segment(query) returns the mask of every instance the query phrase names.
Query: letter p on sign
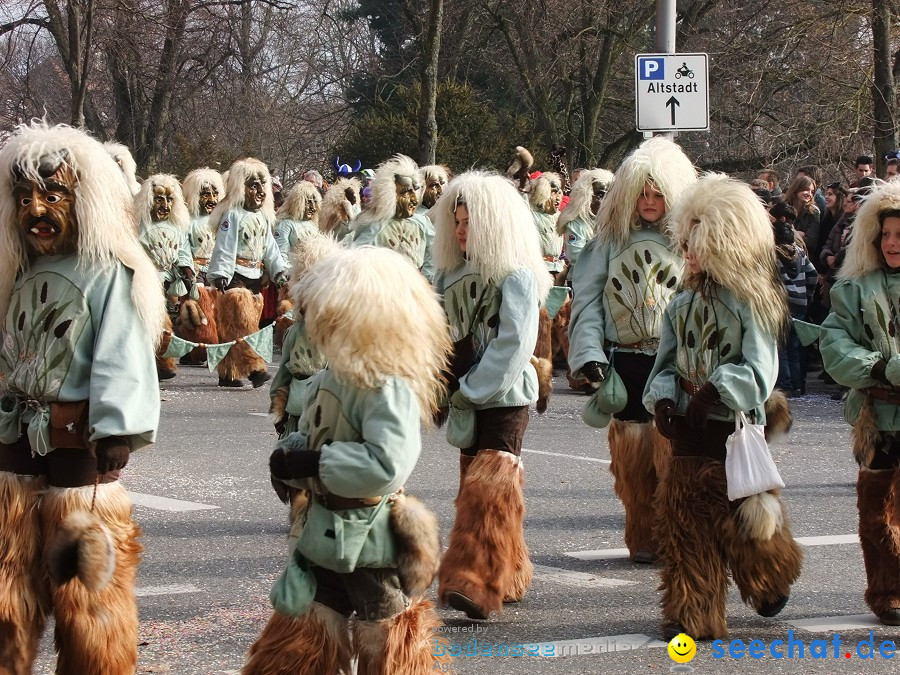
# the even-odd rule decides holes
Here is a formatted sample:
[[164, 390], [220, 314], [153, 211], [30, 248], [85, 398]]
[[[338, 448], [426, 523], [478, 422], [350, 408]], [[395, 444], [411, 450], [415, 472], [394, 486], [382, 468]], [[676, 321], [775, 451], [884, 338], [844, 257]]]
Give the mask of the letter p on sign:
[[639, 60], [639, 80], [661, 80], [665, 79], [664, 69], [665, 60], [662, 58], [644, 58]]

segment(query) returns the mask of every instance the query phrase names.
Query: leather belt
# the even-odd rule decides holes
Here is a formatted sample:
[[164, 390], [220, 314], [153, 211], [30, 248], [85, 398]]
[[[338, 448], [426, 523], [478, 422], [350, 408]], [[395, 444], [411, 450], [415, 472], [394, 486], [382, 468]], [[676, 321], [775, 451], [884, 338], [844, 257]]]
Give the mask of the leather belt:
[[679, 377], [679, 382], [680, 386], [683, 391], [691, 396], [695, 396], [700, 389], [700, 387], [696, 385], [692, 382], [683, 377]]
[[543, 260], [547, 262], [557, 262], [561, 260], [561, 256], [554, 256], [550, 255], [552, 256], [543, 256]]
[[617, 343], [609, 341], [604, 341], [604, 349], [633, 349], [642, 351], [646, 349], [658, 350], [660, 340], [657, 338], [647, 338], [636, 342], [627, 344], [623, 343]]
[[900, 391], [890, 390], [872, 387], [873, 388], [867, 388], [862, 390], [864, 393], [874, 399], [900, 405]]
[[210, 258], [195, 258], [197, 257], [193, 258], [194, 263], [198, 265], [208, 265], [209, 259]]
[[343, 510], [372, 507], [377, 505], [381, 502], [381, 497], [358, 498], [347, 498], [332, 494], [324, 494], [324, 503], [327, 508], [331, 510]]
[[241, 266], [262, 269], [264, 268], [264, 263], [261, 261], [255, 261], [244, 258], [238, 257], [236, 259], [236, 263]]

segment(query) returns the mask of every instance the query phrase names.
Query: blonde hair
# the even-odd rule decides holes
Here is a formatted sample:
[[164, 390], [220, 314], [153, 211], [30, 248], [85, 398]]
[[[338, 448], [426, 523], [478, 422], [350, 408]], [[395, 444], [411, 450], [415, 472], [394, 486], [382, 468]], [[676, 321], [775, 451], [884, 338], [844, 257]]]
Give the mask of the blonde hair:
[[643, 192], [647, 183], [654, 185], [665, 197], [666, 213], [658, 225], [660, 232], [666, 232], [671, 213], [685, 189], [697, 182], [697, 174], [694, 166], [678, 145], [664, 137], [658, 136], [645, 141], [625, 159], [615, 174], [615, 181], [601, 203], [596, 219], [596, 239], [601, 243], [625, 246], [632, 230], [640, 229], [639, 215], [636, 207], [638, 198]]
[[[515, 271], [523, 267], [532, 270], [539, 290], [540, 303], [544, 302], [552, 284], [552, 280], [543, 261], [537, 232], [528, 205], [509, 180], [495, 173], [472, 171], [456, 176], [445, 189], [441, 198], [429, 212], [436, 230], [433, 248], [433, 258], [437, 270], [447, 272], [457, 269], [467, 261], [475, 267], [486, 282], [498, 284]], [[458, 203], [465, 203], [468, 211], [469, 225], [466, 254], [462, 252], [456, 239], [455, 209]]]
[[879, 215], [887, 211], [900, 210], [900, 183], [892, 181], [873, 188], [869, 194], [865, 196], [854, 220], [852, 237], [847, 247], [845, 259], [838, 272], [838, 279], [857, 278], [882, 268], [885, 264], [880, 244], [881, 231], [883, 224]]
[[179, 182], [175, 176], [168, 174], [155, 174], [145, 180], [138, 194], [135, 198], [135, 209], [139, 231], [153, 222], [151, 214], [154, 201], [154, 188], [159, 187], [167, 188], [173, 192], [173, 204], [167, 220], [180, 231], [187, 234], [190, 227], [190, 217]]
[[740, 303], [750, 307], [754, 317], [764, 331], [773, 336], [780, 336], [788, 319], [786, 294], [776, 269], [773, 231], [767, 212], [758, 198], [746, 184], [721, 174], [708, 174], [684, 192], [671, 215], [671, 231], [676, 240], [686, 245], [703, 271], [697, 276], [686, 265], [682, 281], [684, 287], [700, 290], [706, 277], [730, 291]]
[[360, 207], [360, 197], [361, 183], [357, 178], [339, 178], [323, 196], [318, 223], [320, 230], [326, 234], [332, 234], [339, 228], [341, 224], [352, 220], [354, 216], [353, 211], [353, 205], [346, 197], [346, 190], [350, 188], [355, 196], [355, 205]]
[[133, 197], [121, 175], [119, 167], [99, 142], [77, 129], [62, 125], [50, 127], [43, 121], [35, 120], [30, 124], [19, 125], [0, 151], [0, 316], [6, 315], [16, 276], [27, 268], [28, 258], [24, 235], [17, 223], [17, 208], [13, 192], [14, 170], [24, 175], [29, 182], [44, 183], [40, 171], [41, 160], [48, 156], [57, 156], [74, 171], [77, 182], [74, 191], [78, 238], [78, 264], [86, 269], [111, 267], [119, 262], [133, 271], [131, 298], [137, 315], [151, 339], [157, 343], [161, 336], [165, 317], [165, 302], [157, 273], [138, 239], [134, 216]]
[[608, 191], [614, 179], [614, 173], [604, 169], [593, 169], [589, 170], [583, 170], [577, 181], [573, 185], [570, 192], [568, 205], [562, 211], [557, 221], [557, 233], [561, 235], [565, 234], [568, 224], [579, 218], [590, 223], [595, 223], [595, 216], [591, 212], [590, 207], [594, 196], [593, 189], [594, 182], [600, 182]]
[[319, 210], [321, 207], [322, 197], [315, 185], [306, 180], [302, 180], [291, 188], [284, 202], [276, 214], [276, 220], [288, 219], [297, 221], [302, 220], [306, 207], [306, 202], [310, 197], [314, 200], [317, 206], [317, 212], [313, 217], [312, 222], [318, 223], [319, 215]]
[[309, 338], [338, 379], [363, 389], [377, 389], [391, 376], [403, 378], [413, 391], [419, 403], [422, 422], [427, 425], [445, 393], [445, 386], [441, 375], [452, 348], [446, 317], [438, 298], [426, 280], [404, 256], [385, 248], [364, 246], [351, 249], [341, 248], [311, 266], [296, 282], [298, 306], [304, 315]]
[[340, 244], [333, 238], [322, 233], [316, 233], [300, 238], [291, 250], [290, 297], [295, 307], [299, 307], [303, 291], [302, 276], [313, 265], [340, 250]]
[[228, 211], [234, 208], [242, 208], [245, 200], [245, 183], [250, 177], [258, 174], [262, 175], [266, 183], [264, 201], [260, 210], [270, 224], [274, 225], [275, 216], [271, 177], [267, 166], [259, 160], [254, 158], [246, 158], [235, 161], [227, 172], [226, 191], [225, 198], [221, 199], [210, 216], [211, 226], [215, 228], [219, 226]]
[[205, 167], [190, 172], [183, 181], [182, 188], [184, 198], [189, 214], [193, 217], [198, 217], [207, 214], [200, 214], [199, 197], [203, 188], [207, 186], [214, 188], [217, 192], [219, 201], [225, 198], [225, 190], [223, 178], [218, 171]]
[[141, 184], [136, 177], [136, 163], [129, 149], [126, 145], [117, 142], [109, 141], [102, 144], [104, 148], [117, 164], [129, 190], [135, 197], [140, 189]]
[[435, 180], [439, 180], [443, 179], [445, 182], [449, 182], [450, 178], [450, 173], [449, 168], [443, 165], [428, 165], [421, 167], [421, 172], [425, 180], [430, 179]]

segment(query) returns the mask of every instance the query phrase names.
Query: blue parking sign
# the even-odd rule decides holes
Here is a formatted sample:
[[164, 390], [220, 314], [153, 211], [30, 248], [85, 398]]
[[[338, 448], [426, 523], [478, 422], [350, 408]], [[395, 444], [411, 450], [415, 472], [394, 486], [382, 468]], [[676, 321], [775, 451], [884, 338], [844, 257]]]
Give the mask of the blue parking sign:
[[639, 68], [639, 80], [661, 80], [665, 79], [665, 58], [639, 58], [638, 62]]

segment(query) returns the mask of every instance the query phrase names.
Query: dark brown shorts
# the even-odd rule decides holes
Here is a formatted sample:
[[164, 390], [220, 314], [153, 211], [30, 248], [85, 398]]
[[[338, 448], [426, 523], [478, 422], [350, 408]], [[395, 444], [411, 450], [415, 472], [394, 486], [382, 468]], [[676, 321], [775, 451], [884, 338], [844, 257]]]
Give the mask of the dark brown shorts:
[[522, 445], [529, 418], [529, 411], [528, 406], [516, 406], [485, 409], [476, 411], [476, 438], [475, 443], [472, 447], [461, 449], [461, 453], [470, 456], [475, 456], [479, 450], [498, 450], [508, 452], [518, 457], [521, 453]]
[[735, 423], [731, 421], [724, 421], [708, 420], [706, 426], [700, 430], [689, 427], [683, 415], [675, 415], [671, 418], [674, 429], [674, 437], [671, 442], [673, 456], [691, 456], [704, 457], [714, 460], [724, 462], [726, 457], [726, 448], [725, 444], [728, 438], [735, 430]]
[[[0, 444], [0, 470], [23, 475], [46, 475], [50, 486], [67, 488], [93, 485], [97, 477], [97, 461], [93, 450], [62, 448], [54, 449], [44, 456], [36, 455], [32, 456], [31, 448], [27, 437], [24, 433], [14, 444]], [[106, 483], [118, 479], [118, 472], [111, 472], [100, 477], [100, 482]]]
[[319, 567], [312, 567], [316, 579], [317, 587], [314, 600], [347, 617], [355, 612], [360, 620], [369, 621], [387, 619], [397, 615], [408, 607], [409, 601], [401, 588], [397, 570], [393, 568], [360, 568], [351, 573], [341, 574]]
[[248, 278], [236, 272], [235, 272], [227, 288], [245, 288], [256, 294], [261, 294], [263, 278], [253, 279]]

